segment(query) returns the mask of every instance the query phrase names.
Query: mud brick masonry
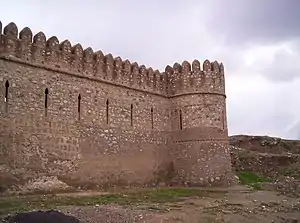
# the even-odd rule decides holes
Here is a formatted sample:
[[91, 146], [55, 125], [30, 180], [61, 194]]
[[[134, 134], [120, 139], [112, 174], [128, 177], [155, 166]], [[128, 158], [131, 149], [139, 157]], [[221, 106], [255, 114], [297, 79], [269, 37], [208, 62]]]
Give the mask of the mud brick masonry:
[[54, 36], [47, 39], [41, 31], [34, 36], [28, 27], [19, 32], [17, 27], [13, 22], [2, 28], [1, 22], [0, 57], [0, 151], [1, 165], [6, 165], [20, 180], [32, 179], [42, 176], [56, 176], [62, 181], [72, 186], [89, 187], [120, 186], [155, 186], [159, 184], [193, 186], [225, 184], [232, 175], [228, 140], [224, 70], [222, 63], [205, 60], [201, 66], [199, 61], [176, 63], [172, 66], [167, 66], [163, 73], [118, 57], [114, 58], [111, 54], [104, 55], [101, 51], [94, 52], [91, 48], [83, 49], [80, 44], [73, 45], [67, 40], [61, 42]]

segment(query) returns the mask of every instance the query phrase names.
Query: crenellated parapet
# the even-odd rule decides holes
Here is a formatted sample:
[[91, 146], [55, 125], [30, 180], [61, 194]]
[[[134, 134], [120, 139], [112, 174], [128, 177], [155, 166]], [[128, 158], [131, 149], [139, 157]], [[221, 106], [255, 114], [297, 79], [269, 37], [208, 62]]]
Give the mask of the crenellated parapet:
[[210, 62], [209, 60], [205, 60], [201, 70], [201, 65], [198, 60], [194, 60], [191, 65], [189, 62], [185, 61], [181, 64], [175, 63], [172, 67], [168, 65], [165, 69], [165, 73], [167, 74], [169, 82], [168, 85], [168, 95], [173, 96], [182, 94], [195, 93], [210, 93], [225, 94], [224, 68], [222, 63], [214, 62]]
[[131, 88], [165, 96], [172, 96], [180, 94], [193, 93], [216, 93], [225, 94], [224, 69], [222, 63], [215, 62], [211, 63], [208, 59], [204, 61], [202, 69], [199, 60], [194, 60], [191, 64], [185, 60], [182, 64], [176, 63], [172, 66], [167, 66], [162, 74], [158, 70], [154, 70], [143, 65], [138, 65], [136, 62], [132, 63], [128, 60], [123, 60], [119, 57], [114, 57], [110, 54], [105, 55], [100, 50], [95, 52], [89, 47], [85, 49], [79, 44], [72, 45], [69, 40], [59, 41], [57, 37], [53, 36], [47, 39], [43, 32], [38, 32], [35, 36], [27, 26], [19, 32], [18, 28], [15, 23], [10, 23], [2, 29], [2, 24], [0, 21], [0, 58], [17, 61], [31, 65], [71, 74], [91, 79]]
[[167, 93], [167, 87], [168, 83], [166, 74], [160, 72], [136, 63], [132, 63], [128, 60], [123, 60], [119, 57], [114, 58], [111, 54], [104, 55], [102, 51], [98, 51], [94, 52], [92, 48], [83, 49], [80, 44], [73, 45], [67, 40], [60, 42], [55, 35], [47, 39], [43, 32], [39, 32], [34, 35], [31, 30], [27, 27], [23, 29], [19, 32], [18, 28], [15, 23], [10, 23], [2, 29], [2, 24], [0, 21], [0, 58], [12, 60], [30, 65], [54, 70], [96, 80], [140, 90], [165, 96]]

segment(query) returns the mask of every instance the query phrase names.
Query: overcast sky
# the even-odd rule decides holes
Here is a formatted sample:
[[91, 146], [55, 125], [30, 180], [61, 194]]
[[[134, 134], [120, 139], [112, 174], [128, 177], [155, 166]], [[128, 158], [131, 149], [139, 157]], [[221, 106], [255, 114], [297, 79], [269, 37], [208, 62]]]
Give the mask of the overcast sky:
[[41, 0], [14, 0], [8, 1], [0, 0], [0, 19], [4, 26], [13, 20], [20, 29], [26, 26], [30, 27], [34, 33], [42, 31], [49, 37], [55, 34], [60, 40], [69, 39], [73, 45], [78, 42], [82, 44], [84, 48], [91, 47], [95, 50], [101, 50], [105, 53], [112, 53], [114, 57], [119, 56], [125, 59], [163, 70], [166, 65], [185, 60], [203, 59], [217, 60], [224, 63], [225, 69], [229, 130], [229, 134], [267, 135], [295, 139], [300, 139], [300, 29], [300, 0], [150, 0], [53, 0], [49, 1]]

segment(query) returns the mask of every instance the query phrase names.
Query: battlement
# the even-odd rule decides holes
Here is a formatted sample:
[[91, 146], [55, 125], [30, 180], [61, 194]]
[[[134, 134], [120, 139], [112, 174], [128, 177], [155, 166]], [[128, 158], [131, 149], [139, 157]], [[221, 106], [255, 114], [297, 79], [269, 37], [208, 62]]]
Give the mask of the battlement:
[[203, 69], [201, 69], [201, 65], [198, 60], [194, 60], [191, 65], [189, 62], [185, 61], [180, 65], [179, 63], [175, 63], [172, 67], [168, 65], [165, 69], [165, 72], [169, 78], [169, 82], [168, 95], [172, 96], [180, 94], [193, 93], [197, 92], [202, 93], [208, 93], [225, 94], [224, 68], [222, 63], [219, 64], [217, 61], [211, 63], [209, 60], [205, 60], [203, 64]]
[[16, 23], [10, 23], [4, 27], [2, 34], [2, 23], [0, 22], [1, 37], [0, 46], [0, 57], [19, 61], [27, 64], [69, 73], [92, 79], [98, 80], [142, 90], [158, 94], [166, 95], [166, 77], [158, 71], [136, 63], [132, 63], [128, 60], [123, 60], [119, 57], [114, 58], [111, 54], [104, 55], [102, 51], [94, 52], [92, 48], [83, 49], [79, 43], [72, 46], [69, 40], [65, 40], [60, 43], [57, 37], [53, 36], [47, 39], [44, 33], [40, 32], [34, 35], [28, 27], [23, 28], [19, 33]]
[[12, 60], [30, 65], [75, 75], [81, 77], [109, 83], [165, 96], [175, 96], [179, 94], [194, 93], [212, 93], [225, 94], [224, 79], [224, 66], [216, 61], [212, 63], [208, 60], [204, 61], [202, 70], [198, 60], [193, 60], [192, 65], [188, 62], [184, 61], [181, 66], [178, 62], [172, 66], [167, 66], [164, 73], [142, 65], [138, 65], [136, 62], [132, 63], [128, 60], [123, 60], [119, 57], [114, 57], [110, 54], [104, 55], [102, 51], [95, 52], [89, 47], [84, 50], [80, 44], [76, 44], [72, 46], [69, 40], [65, 40], [60, 43], [57, 37], [53, 36], [47, 39], [43, 32], [39, 32], [34, 35], [28, 27], [23, 28], [20, 33], [16, 24], [12, 22], [5, 26], [2, 34], [2, 24], [0, 21], [0, 58]]

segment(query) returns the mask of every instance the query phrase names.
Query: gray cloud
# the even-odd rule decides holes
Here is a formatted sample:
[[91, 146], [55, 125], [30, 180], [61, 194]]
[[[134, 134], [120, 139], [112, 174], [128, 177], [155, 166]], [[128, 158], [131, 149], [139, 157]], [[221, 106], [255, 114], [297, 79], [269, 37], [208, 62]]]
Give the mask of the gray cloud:
[[276, 52], [274, 56], [273, 62], [267, 67], [263, 70], [264, 74], [269, 78], [272, 80], [277, 81], [291, 81], [295, 79], [300, 77], [300, 66], [299, 62], [300, 58], [300, 53], [292, 51], [293, 52], [289, 52], [286, 50], [281, 50], [277, 52]]
[[247, 42], [251, 42], [272, 43], [284, 40], [288, 40], [300, 37], [300, 14], [299, 12], [300, 8], [300, 1], [296, 0], [253, 0], [249, 1], [231, 0], [224, 1], [222, 0], [212, 0], [213, 8], [211, 16], [207, 21], [207, 22], [215, 34], [224, 34], [226, 38], [226, 43], [239, 44]]
[[[239, 62], [239, 66], [233, 64], [236, 57], [231, 57], [226, 60], [227, 64], [235, 66], [231, 70], [238, 75], [245, 73], [241, 70], [247, 68], [248, 72], [263, 75], [271, 81], [292, 81], [296, 78], [300, 77], [300, 66], [298, 62], [300, 59], [300, 26], [300, 1], [296, 0], [263, 0], [265, 1], [257, 0], [248, 1], [230, 0], [225, 1], [219, 0], [213, 0], [209, 5], [211, 12], [206, 21], [206, 25], [210, 27], [212, 32], [227, 46], [227, 49], [235, 55], [243, 54], [250, 48], [254, 48], [257, 46], [272, 47], [284, 43], [289, 44], [289, 49], [279, 49], [269, 53], [267, 61], [259, 61], [259, 59], [250, 67], [246, 67]], [[240, 71], [237, 73], [237, 67], [240, 67]]]

